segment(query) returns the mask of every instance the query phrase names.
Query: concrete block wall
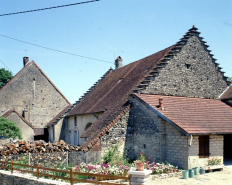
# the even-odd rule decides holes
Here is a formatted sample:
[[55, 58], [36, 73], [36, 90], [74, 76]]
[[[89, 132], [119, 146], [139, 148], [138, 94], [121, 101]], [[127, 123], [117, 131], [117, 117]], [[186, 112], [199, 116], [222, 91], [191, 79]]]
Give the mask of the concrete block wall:
[[188, 137], [183, 135], [183, 134], [170, 124], [166, 122], [165, 124], [166, 128], [166, 143], [165, 147], [166, 151], [166, 161], [182, 169], [187, 169], [188, 167]]
[[[188, 167], [189, 169], [195, 167], [202, 167], [208, 165], [208, 158], [199, 158], [199, 140], [199, 136], [193, 136], [192, 144], [189, 148], [189, 156], [188, 163], [189, 161]], [[220, 158], [222, 162], [221, 165], [223, 162], [223, 154], [224, 136], [222, 135], [210, 135], [209, 144], [209, 153], [210, 153], [209, 157], [211, 158], [215, 157]], [[188, 143], [190, 139], [191, 138], [188, 138]]]

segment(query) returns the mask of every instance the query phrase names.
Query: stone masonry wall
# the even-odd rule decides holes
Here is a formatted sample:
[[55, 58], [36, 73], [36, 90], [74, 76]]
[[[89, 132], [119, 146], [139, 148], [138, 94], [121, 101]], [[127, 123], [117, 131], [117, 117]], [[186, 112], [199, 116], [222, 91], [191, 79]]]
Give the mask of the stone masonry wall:
[[129, 117], [129, 110], [125, 115], [116, 122], [114, 126], [109, 129], [109, 133], [108, 131], [104, 136], [101, 137], [101, 147], [102, 155], [108, 151], [110, 147], [111, 147], [117, 144], [119, 147], [120, 152], [123, 154], [125, 149], [125, 142], [126, 138], [128, 121]]
[[13, 121], [14, 121], [18, 127], [19, 127], [22, 133], [23, 140], [30, 141], [34, 141], [34, 130], [26, 123], [14, 112], [13, 112], [6, 118]]
[[182, 169], [188, 169], [188, 137], [183, 135], [183, 134], [171, 125], [170, 124], [166, 122], [165, 124], [166, 126], [166, 160], [170, 163]]
[[151, 161], [161, 162], [165, 160], [165, 128], [162, 119], [157, 115], [146, 107], [146, 106], [139, 102], [135, 99], [132, 99], [133, 105], [130, 111], [128, 127], [127, 128], [127, 132], [125, 148], [128, 157], [132, 159], [137, 159], [140, 155], [141, 151], [145, 156], [146, 158], [151, 157]]
[[183, 46], [181, 50], [178, 54], [168, 61], [168, 64], [160, 70], [159, 74], [149, 85], [146, 89], [141, 92], [146, 93], [151, 93], [168, 95], [183, 96], [189, 97], [212, 98], [218, 98], [221, 93], [227, 88], [227, 84], [222, 75], [221, 72], [218, 72], [218, 68], [212, 59], [205, 47], [201, 42], [198, 37], [194, 36], [188, 39], [187, 44]]
[[14, 109], [22, 115], [24, 108], [28, 107], [29, 117], [29, 122], [36, 128], [42, 128], [55, 116], [61, 111], [69, 104], [59, 92], [54, 87], [41, 72], [34, 63], [29, 63], [27, 67], [13, 79], [13, 81], [0, 91], [0, 114], [1, 114], [10, 109], [16, 108]]
[[[192, 144], [189, 148], [189, 163], [188, 167], [190, 168], [197, 167], [206, 166], [208, 163], [208, 158], [199, 158], [199, 140], [199, 136], [193, 136]], [[209, 146], [209, 148], [210, 158], [215, 157], [220, 158], [223, 164], [223, 152], [224, 136], [222, 135], [210, 135]]]

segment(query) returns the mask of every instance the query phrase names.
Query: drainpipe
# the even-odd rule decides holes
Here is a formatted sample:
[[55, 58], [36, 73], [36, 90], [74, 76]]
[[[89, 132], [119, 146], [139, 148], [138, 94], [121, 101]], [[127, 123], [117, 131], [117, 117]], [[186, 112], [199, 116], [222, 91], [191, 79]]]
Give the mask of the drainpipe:
[[189, 148], [191, 146], [193, 137], [192, 136], [191, 134], [190, 137]]
[[98, 116], [96, 116], [93, 112], [93, 116], [97, 118], [98, 120]]

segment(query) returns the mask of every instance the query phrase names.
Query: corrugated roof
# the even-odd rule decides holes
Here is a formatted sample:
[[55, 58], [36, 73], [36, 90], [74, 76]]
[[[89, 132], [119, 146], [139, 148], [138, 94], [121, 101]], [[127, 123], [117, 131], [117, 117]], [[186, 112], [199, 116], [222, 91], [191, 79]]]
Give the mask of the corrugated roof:
[[159, 108], [159, 99], [161, 95], [137, 94], [133, 95], [141, 100], [145, 103], [149, 105], [174, 123], [180, 128], [186, 132], [190, 134], [215, 134], [232, 133], [232, 121], [231, 117], [232, 113], [232, 108], [219, 100], [213, 99], [191, 98], [187, 97], [165, 96], [162, 95], [163, 101], [164, 111]]

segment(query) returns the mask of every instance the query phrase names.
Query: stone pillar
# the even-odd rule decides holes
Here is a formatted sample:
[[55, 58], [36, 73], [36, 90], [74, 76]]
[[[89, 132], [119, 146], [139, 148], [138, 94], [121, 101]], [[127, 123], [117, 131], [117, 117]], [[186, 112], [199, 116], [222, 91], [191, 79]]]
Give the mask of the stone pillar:
[[150, 183], [150, 175], [152, 172], [151, 170], [137, 171], [135, 170], [137, 169], [133, 169], [129, 171], [128, 174], [132, 176], [131, 177], [130, 184], [133, 185], [149, 185]]

